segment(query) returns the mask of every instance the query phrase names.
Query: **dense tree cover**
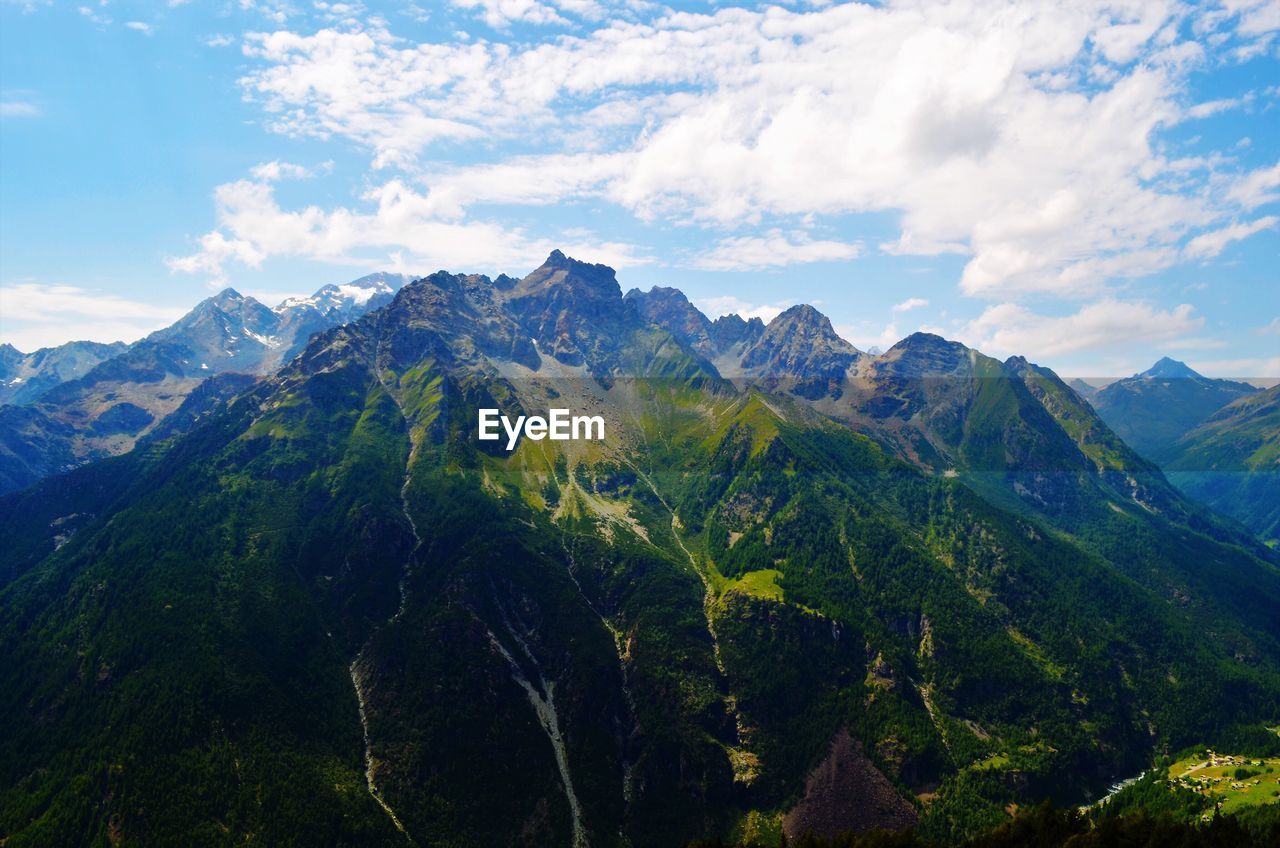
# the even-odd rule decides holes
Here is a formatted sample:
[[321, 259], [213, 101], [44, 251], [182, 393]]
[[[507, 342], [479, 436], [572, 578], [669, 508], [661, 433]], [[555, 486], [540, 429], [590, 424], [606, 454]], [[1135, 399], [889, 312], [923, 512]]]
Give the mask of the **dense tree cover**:
[[[917, 838], [947, 843], [1037, 832], [1088, 836], [1121, 826], [1050, 813], [997, 830], [1014, 804], [1081, 802], [1116, 775], [1139, 772], [1155, 752], [1240, 733], [1239, 723], [1279, 714], [1275, 619], [1264, 614], [1280, 583], [1246, 580], [1264, 567], [1249, 551], [1187, 526], [1085, 507], [1060, 526], [991, 495], [972, 479], [924, 476], [870, 440], [774, 397], [731, 390], [654, 332], [633, 350], [662, 380], [592, 385], [619, 394], [636, 430], [625, 451], [571, 453], [526, 441], [511, 455], [471, 439], [476, 407], [530, 404], [533, 390], [491, 374], [451, 371], [424, 354], [413, 326], [391, 349], [353, 330], [337, 331], [282, 375], [182, 437], [6, 500], [0, 540], [13, 540], [0, 566], [0, 837], [6, 844], [403, 844], [404, 838], [366, 785], [366, 733], [378, 794], [417, 842], [443, 845], [568, 844], [577, 829], [594, 845], [664, 846], [731, 831], [749, 812], [777, 816], [794, 804], [837, 731], [846, 729], [921, 819]], [[1013, 414], [1028, 398], [987, 391], [977, 423]], [[976, 457], [992, 462], [1003, 444], [990, 432], [959, 430]], [[1164, 833], [1161, 822], [1113, 816], [1136, 833]]]

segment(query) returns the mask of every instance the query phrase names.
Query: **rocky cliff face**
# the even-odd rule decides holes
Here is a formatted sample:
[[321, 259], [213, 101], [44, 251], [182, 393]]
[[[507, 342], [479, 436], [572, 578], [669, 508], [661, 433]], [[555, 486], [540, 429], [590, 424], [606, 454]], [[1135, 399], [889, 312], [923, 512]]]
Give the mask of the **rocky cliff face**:
[[552, 252], [545, 263], [520, 281], [502, 297], [504, 305], [536, 342], [540, 350], [569, 365], [587, 365], [597, 373], [606, 373], [633, 314], [625, 304], [614, 270], [604, 265], [581, 262], [567, 257], [558, 250]]
[[725, 336], [714, 331], [712, 322], [689, 302], [686, 296], [677, 289], [666, 287], [653, 287], [646, 293], [636, 289], [630, 290], [625, 297], [626, 302], [634, 305], [640, 317], [647, 322], [661, 327], [705, 358], [713, 360], [732, 343]]

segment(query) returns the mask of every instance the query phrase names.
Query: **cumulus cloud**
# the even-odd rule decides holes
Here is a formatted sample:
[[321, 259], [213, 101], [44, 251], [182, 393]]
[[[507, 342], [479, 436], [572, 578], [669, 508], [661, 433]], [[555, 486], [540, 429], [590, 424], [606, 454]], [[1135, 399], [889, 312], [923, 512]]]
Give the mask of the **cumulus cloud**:
[[215, 285], [225, 281], [230, 263], [258, 267], [269, 256], [302, 257], [341, 264], [424, 273], [444, 267], [500, 271], [537, 266], [555, 247], [610, 264], [635, 267], [649, 260], [631, 245], [597, 239], [579, 230], [564, 232], [557, 241], [533, 237], [520, 228], [511, 228], [492, 221], [441, 222], [423, 211], [429, 208], [428, 198], [398, 179], [367, 191], [363, 207], [326, 210], [314, 205], [292, 210], [281, 207], [276, 198], [273, 181], [281, 176], [281, 162], [259, 166], [257, 180], [241, 180], [219, 186], [214, 193], [219, 227], [199, 239], [197, 252], [165, 260], [172, 271], [207, 274]]
[[929, 302], [927, 299], [916, 297], [911, 297], [893, 306], [892, 313], [899, 313], [922, 307], [928, 306]]
[[1086, 305], [1076, 312], [1063, 316], [1046, 316], [1014, 303], [1002, 303], [990, 306], [977, 318], [965, 325], [959, 335], [966, 344], [998, 357], [1019, 354], [1037, 357], [1052, 357], [1083, 351], [1100, 352], [1146, 342], [1165, 343], [1188, 338], [1203, 326], [1204, 318], [1196, 317], [1190, 304], [1181, 304], [1169, 310], [1163, 310], [1148, 303], [1105, 298]]
[[173, 322], [186, 311], [181, 308], [172, 308], [68, 285], [23, 282], [0, 286], [0, 339], [25, 352], [74, 340], [132, 341]]
[[136, 31], [148, 36], [153, 35], [153, 27], [147, 23], [139, 21], [128, 21], [123, 25], [128, 29]]
[[[375, 168], [400, 168], [423, 179], [428, 199], [422, 214], [455, 221], [485, 203], [544, 205], [577, 198], [604, 199], [644, 219], [695, 223], [735, 233], [693, 261], [701, 267], [733, 267], [732, 246], [756, 258], [735, 264], [760, 268], [765, 237], [740, 235], [769, 216], [801, 226], [813, 216], [883, 211], [897, 217], [899, 233], [884, 249], [905, 254], [959, 252], [970, 256], [959, 281], [965, 293], [999, 300], [1030, 293], [1097, 298], [1113, 279], [1145, 275], [1181, 261], [1188, 241], [1273, 198], [1276, 179], [1268, 172], [1233, 174], [1228, 161], [1167, 158], [1155, 138], [1162, 129], [1234, 104], [1186, 102], [1187, 75], [1212, 60], [1206, 50], [1243, 48], [1274, 35], [1267, 4], [1236, 2], [1210, 10], [1173, 1], [994, 4], [901, 0], [882, 5], [846, 4], [811, 10], [723, 8], [708, 14], [661, 12], [647, 19], [612, 19], [587, 32], [529, 44], [476, 40], [413, 44], [394, 35], [385, 24], [249, 35], [244, 49], [252, 67], [240, 82], [276, 131], [297, 136], [342, 137], [370, 150]], [[594, 4], [519, 0], [456, 0], [492, 22], [548, 22], [566, 10], [587, 20], [601, 13]], [[441, 170], [423, 155], [435, 144], [505, 145], [497, 161]], [[825, 250], [856, 256], [853, 245], [787, 236], [782, 255], [804, 257]]]

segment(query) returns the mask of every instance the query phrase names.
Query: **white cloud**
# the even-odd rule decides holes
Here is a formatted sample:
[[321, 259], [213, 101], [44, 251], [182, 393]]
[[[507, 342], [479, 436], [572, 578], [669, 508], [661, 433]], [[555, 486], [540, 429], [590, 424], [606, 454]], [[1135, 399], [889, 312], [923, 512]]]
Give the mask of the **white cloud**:
[[319, 173], [327, 173], [332, 170], [333, 165], [332, 161], [325, 162], [315, 169], [300, 165], [276, 160], [260, 164], [250, 169], [251, 175], [257, 180], [264, 182], [274, 182], [287, 179], [307, 179]]
[[1191, 258], [1210, 258], [1218, 255], [1231, 242], [1241, 240], [1259, 232], [1276, 227], [1280, 220], [1277, 216], [1265, 216], [1249, 222], [1233, 224], [1201, 234], [1190, 240], [1184, 248], [1184, 255]]
[[1252, 95], [1239, 98], [1225, 98], [1202, 102], [1189, 107], [1186, 112], [1188, 117], [1194, 119], [1202, 119], [1226, 111], [1237, 108], [1247, 103], [1252, 99]]
[[922, 307], [928, 306], [929, 302], [927, 299], [916, 297], [911, 297], [893, 306], [892, 313], [899, 313]]
[[631, 245], [599, 239], [580, 231], [565, 231], [559, 240], [536, 238], [521, 230], [486, 221], [448, 222], [429, 216], [430, 200], [398, 179], [369, 190], [363, 197], [368, 209], [340, 207], [329, 211], [313, 205], [292, 211], [279, 206], [270, 180], [279, 177], [278, 163], [270, 163], [262, 169], [260, 181], [243, 180], [219, 186], [214, 193], [219, 228], [201, 236], [196, 253], [166, 260], [172, 271], [208, 274], [216, 285], [226, 280], [231, 262], [256, 267], [270, 256], [302, 257], [328, 262], [419, 273], [444, 268], [508, 271], [514, 268], [536, 267], [554, 248], [609, 264], [635, 266], [649, 261]]
[[1019, 304], [1005, 303], [990, 306], [978, 317], [963, 327], [958, 336], [967, 344], [991, 355], [1004, 356], [1019, 354], [1034, 358], [1054, 357], [1086, 350], [1096, 353], [1128, 347], [1139, 343], [1170, 342], [1186, 338], [1203, 326], [1203, 318], [1194, 316], [1190, 304], [1182, 304], [1166, 311], [1147, 303], [1105, 298], [1084, 306], [1075, 313], [1058, 317], [1038, 314]]
[[779, 230], [773, 230], [763, 236], [749, 236], [729, 238], [720, 241], [714, 248], [695, 259], [694, 266], [702, 269], [724, 271], [735, 271], [774, 268], [816, 262], [852, 259], [861, 253], [860, 244], [826, 240], [815, 240], [802, 232], [786, 234]]
[[81, 5], [77, 10], [79, 14], [93, 23], [99, 26], [105, 26], [111, 24], [112, 19], [104, 14], [95, 11], [92, 7]]
[[238, 6], [243, 10], [257, 12], [273, 23], [280, 25], [285, 24], [293, 11], [291, 4], [286, 0], [239, 0]]
[[1271, 336], [1280, 336], [1280, 316], [1272, 320], [1267, 324], [1255, 329], [1254, 333], [1258, 335]]
[[1251, 210], [1259, 206], [1280, 200], [1280, 193], [1275, 190], [1280, 187], [1280, 161], [1271, 166], [1260, 168], [1250, 172], [1231, 186], [1227, 196], [1246, 210]]
[[847, 340], [860, 350], [867, 351], [882, 352], [890, 348], [908, 334], [900, 332], [897, 322], [891, 321], [878, 331], [873, 324], [866, 322], [855, 324], [839, 325], [834, 328], [839, 336]]
[[[526, 44], [477, 40], [416, 44], [396, 38], [384, 26], [249, 35], [244, 52], [255, 63], [241, 84], [265, 108], [272, 129], [292, 135], [346, 138], [372, 150], [374, 166], [434, 171], [422, 159], [431, 144], [474, 142], [515, 145], [514, 156], [426, 175], [432, 216], [461, 218], [470, 206], [497, 203], [547, 205], [575, 198], [606, 199], [644, 218], [696, 222], [735, 232], [764, 219], [884, 211], [898, 217], [901, 232], [886, 247], [897, 253], [960, 252], [971, 255], [960, 280], [965, 293], [999, 299], [1037, 292], [1078, 299], [1100, 295], [1111, 279], [1141, 276], [1180, 262], [1183, 244], [1203, 230], [1223, 226], [1248, 203], [1269, 202], [1265, 176], [1232, 174], [1228, 160], [1168, 159], [1155, 140], [1159, 130], [1225, 104], [1185, 105], [1187, 74], [1211, 61], [1212, 45], [1181, 36], [1189, 21], [1206, 33], [1265, 32], [1264, 6], [1233, 4], [1220, 14], [1176, 2], [960, 3], [903, 0], [882, 5], [846, 4], [808, 11], [721, 9], [711, 14], [663, 13], [645, 22], [617, 19], [586, 33]], [[534, 21], [565, 10], [567, 4], [521, 0], [463, 0], [494, 19]], [[703, 260], [714, 268], [734, 264], [716, 247]], [[749, 251], [757, 242], [738, 234], [723, 241]]]
[[123, 25], [127, 28], [149, 36], [153, 34], [153, 27], [148, 23], [137, 21], [128, 21]]
[[40, 109], [35, 105], [29, 102], [17, 100], [0, 101], [0, 118], [12, 118], [37, 117], [42, 114]]
[[498, 28], [504, 28], [514, 21], [519, 21], [537, 24], [568, 24], [551, 5], [533, 0], [450, 0], [451, 4], [457, 7], [474, 11], [489, 25]]
[[185, 309], [160, 306], [74, 286], [31, 283], [14, 283], [0, 286], [0, 340], [11, 343], [20, 350], [29, 351], [74, 340], [132, 341], [171, 323], [183, 314]]
[[215, 48], [229, 46], [235, 43], [235, 38], [226, 34], [214, 34], [203, 39], [203, 43], [208, 47]]
[[794, 304], [789, 303], [755, 304], [745, 301], [731, 295], [696, 298], [690, 302], [705, 314], [713, 318], [731, 314], [736, 314], [747, 320], [758, 318], [767, 323]]

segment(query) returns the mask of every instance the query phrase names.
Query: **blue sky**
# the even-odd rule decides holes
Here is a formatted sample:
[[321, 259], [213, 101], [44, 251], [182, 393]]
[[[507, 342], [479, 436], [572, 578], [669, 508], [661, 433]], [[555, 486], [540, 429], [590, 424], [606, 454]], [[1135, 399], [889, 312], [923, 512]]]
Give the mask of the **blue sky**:
[[795, 302], [814, 302], [855, 345], [884, 348], [916, 329], [929, 329], [999, 356], [1021, 354], [1070, 376], [1129, 375], [1167, 353], [1215, 376], [1280, 377], [1280, 4], [1265, 0], [1186, 5], [1170, 2], [893, 2], [878, 4], [664, 4], [591, 0], [455, 0], [451, 3], [164, 2], [0, 0], [0, 338], [26, 350], [75, 338], [133, 340], [226, 284], [270, 302], [377, 270], [527, 273], [553, 248], [616, 267], [623, 286], [677, 285], [706, 311], [769, 315]]

